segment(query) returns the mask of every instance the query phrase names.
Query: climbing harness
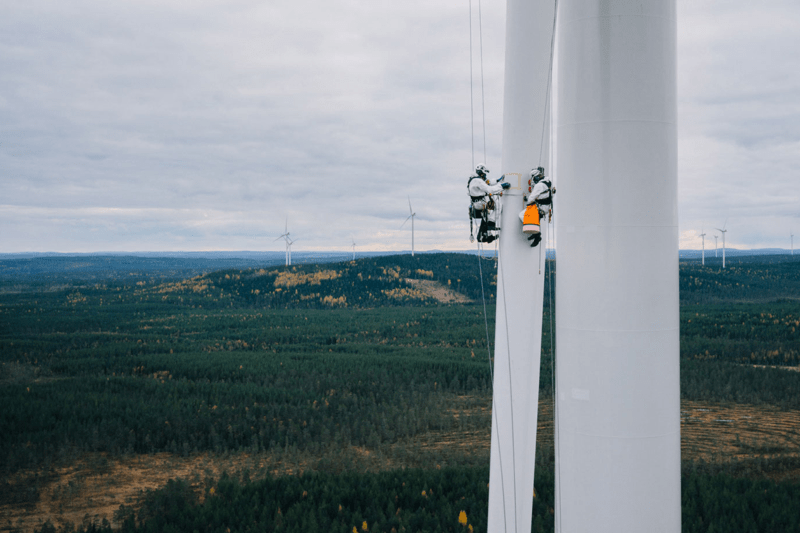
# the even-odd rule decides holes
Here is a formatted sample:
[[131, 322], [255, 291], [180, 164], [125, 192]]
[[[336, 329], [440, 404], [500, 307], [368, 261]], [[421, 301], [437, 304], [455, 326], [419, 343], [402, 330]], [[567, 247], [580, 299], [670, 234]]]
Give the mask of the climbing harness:
[[[474, 195], [470, 194], [470, 186], [474, 179], [478, 179], [482, 181], [483, 177], [477, 175], [469, 177], [467, 187], [471, 202], [468, 210], [468, 214], [470, 226], [470, 242], [474, 242], [475, 238], [473, 225], [475, 219], [480, 219], [480, 221], [477, 238], [479, 242], [493, 242], [497, 237], [495, 233], [491, 233], [499, 230], [496, 224], [496, 220], [491, 220], [489, 216], [491, 212], [500, 206], [495, 201], [491, 194]], [[483, 167], [480, 164], [478, 168]]]

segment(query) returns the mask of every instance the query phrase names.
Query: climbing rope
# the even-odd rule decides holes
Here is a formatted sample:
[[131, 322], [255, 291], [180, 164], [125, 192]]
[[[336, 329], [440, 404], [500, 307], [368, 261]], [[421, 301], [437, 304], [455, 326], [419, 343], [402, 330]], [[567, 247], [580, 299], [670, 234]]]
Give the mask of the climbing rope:
[[[481, 261], [483, 255], [480, 243], [477, 243], [479, 273], [480, 279], [482, 300], [483, 304], [483, 310], [485, 325], [487, 353], [487, 359], [490, 372], [490, 381], [493, 389], [494, 380], [493, 369], [493, 364], [491, 354], [491, 348], [488, 325], [488, 314], [487, 314]], [[503, 512], [504, 529], [507, 533], [507, 520], [505, 514], [506, 503], [505, 498], [505, 489], [503, 464], [501, 451], [498, 447], [498, 456], [500, 465], [501, 491], [501, 497], [503, 504], [504, 514]], [[495, 402], [492, 400], [492, 419], [495, 425], [496, 432], [499, 440], [500, 433], [499, 428], [499, 422], [495, 414]]]
[[[474, 98], [473, 49], [472, 20], [472, 0], [469, 2], [470, 44], [470, 102], [472, 169], [475, 169], [475, 138], [474, 125], [475, 121]], [[482, 132], [483, 142], [483, 163], [486, 164], [486, 135], [484, 78], [482, 32], [482, 19], [481, 2], [478, 0], [478, 23], [480, 63], [481, 91]], [[483, 254], [480, 242], [476, 242], [478, 255], [479, 274], [481, 285], [481, 290], [485, 327], [487, 351], [487, 359], [490, 371], [490, 378], [493, 391], [494, 379], [493, 366], [488, 326], [488, 316], [486, 308], [486, 303], [482, 269], [482, 260]], [[506, 497], [502, 449], [498, 446], [498, 454], [500, 473], [501, 496], [503, 507], [503, 515], [504, 531], [508, 533], [508, 519], [506, 515]], [[496, 406], [493, 398], [492, 405], [492, 417], [495, 427], [495, 431], [499, 438], [500, 434], [498, 417], [496, 415]], [[514, 504], [516, 508], [516, 481], [514, 487]], [[513, 410], [512, 412], [512, 447], [513, 445]], [[512, 471], [513, 475], [516, 466], [512, 464]], [[497, 250], [497, 241], [495, 241], [495, 253]], [[515, 511], [515, 525], [516, 523], [516, 509]]]
[[505, 326], [507, 359], [509, 376], [509, 397], [512, 399], [510, 415], [512, 454], [512, 462], [513, 484], [515, 531], [517, 530], [517, 524], [516, 522], [518, 515], [516, 506], [517, 502], [516, 485], [515, 442], [513, 399], [512, 375], [510, 345], [509, 341], [510, 337], [508, 326], [508, 314], [506, 302], [505, 281], [502, 269], [502, 261], [498, 259], [498, 276], [500, 283], [503, 299], [504, 322]]
[[481, 87], [482, 122], [483, 130], [483, 158], [484, 166], [486, 163], [486, 131], [485, 108], [484, 74], [482, 35], [482, 26], [481, 1], [478, 0], [479, 37], [480, 65]]
[[473, 41], [472, 30], [472, 0], [469, 0], [469, 49], [470, 55], [469, 59], [470, 71], [470, 104], [471, 126], [471, 141], [472, 163], [472, 170], [475, 166], [474, 128], [474, 116], [473, 75], [473, 49], [472, 45]]
[[[552, 85], [552, 76], [554, 60], [554, 49], [556, 29], [558, 8], [558, 0], [554, 0], [554, 16], [551, 35], [550, 52], [548, 74], [548, 79], [546, 88], [545, 103], [545, 111], [543, 117], [542, 133], [541, 135], [539, 155], [539, 161], [541, 161], [543, 149], [545, 127], [548, 122], [548, 118], [550, 114], [550, 93]], [[552, 150], [552, 141], [551, 139], [550, 146]]]
[[[486, 149], [486, 131], [485, 108], [485, 94], [483, 53], [482, 38], [482, 16], [481, 1], [478, 0], [478, 26], [479, 48], [479, 59], [481, 90], [482, 140], [483, 138], [483, 164], [485, 165], [487, 160]], [[472, 0], [469, 0], [469, 17], [470, 57], [470, 92], [471, 128], [472, 168], [475, 169], [475, 135], [474, 131], [475, 127], [474, 94], [473, 53], [472, 14], [473, 10], [472, 5]]]

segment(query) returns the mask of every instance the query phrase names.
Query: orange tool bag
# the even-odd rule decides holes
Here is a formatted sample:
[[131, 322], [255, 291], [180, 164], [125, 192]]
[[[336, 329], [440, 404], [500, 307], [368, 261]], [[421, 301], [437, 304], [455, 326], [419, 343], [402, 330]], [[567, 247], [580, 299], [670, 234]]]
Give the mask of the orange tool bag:
[[524, 234], [536, 234], [540, 233], [540, 216], [538, 207], [534, 204], [530, 204], [525, 209], [523, 217], [523, 225], [522, 229]]

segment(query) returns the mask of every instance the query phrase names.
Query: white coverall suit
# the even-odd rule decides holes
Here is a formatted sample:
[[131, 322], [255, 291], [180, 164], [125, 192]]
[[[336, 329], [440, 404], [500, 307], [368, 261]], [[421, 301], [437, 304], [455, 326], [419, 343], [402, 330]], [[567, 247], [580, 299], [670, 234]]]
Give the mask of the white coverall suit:
[[[499, 195], [503, 190], [503, 186], [490, 178], [482, 178], [478, 176], [472, 179], [469, 183], [468, 192], [472, 200], [472, 206], [475, 211], [481, 211], [487, 208], [490, 199], [489, 195]], [[492, 223], [496, 223], [498, 213], [497, 204], [494, 209], [489, 209], [488, 214], [488, 221]], [[488, 180], [491, 184], [487, 184]]]
[[[526, 208], [519, 213], [519, 217], [523, 224], [523, 232], [532, 234], [528, 239], [532, 242], [531, 246], [537, 246], [541, 240], [541, 235], [540, 224], [545, 223], [547, 218], [551, 213], [552, 199], [551, 183], [549, 179], [545, 178], [536, 183], [527, 197]], [[535, 206], [533, 207], [538, 213], [538, 217], [534, 217], [529, 220], [526, 217], [526, 213], [531, 206]]]
[[544, 178], [535, 184], [531, 192], [528, 197], [526, 204], [529, 205], [536, 203], [539, 208], [541, 216], [549, 214], [551, 202], [541, 203], [550, 199], [551, 195], [550, 191], [551, 183], [548, 178]]

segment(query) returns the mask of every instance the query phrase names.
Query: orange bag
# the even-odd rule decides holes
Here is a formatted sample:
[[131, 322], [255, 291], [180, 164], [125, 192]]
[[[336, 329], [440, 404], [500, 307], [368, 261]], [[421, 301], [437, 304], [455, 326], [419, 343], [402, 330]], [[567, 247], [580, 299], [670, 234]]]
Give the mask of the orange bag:
[[528, 234], [536, 234], [540, 233], [540, 216], [538, 208], [534, 203], [526, 207], [523, 217], [523, 233]]

